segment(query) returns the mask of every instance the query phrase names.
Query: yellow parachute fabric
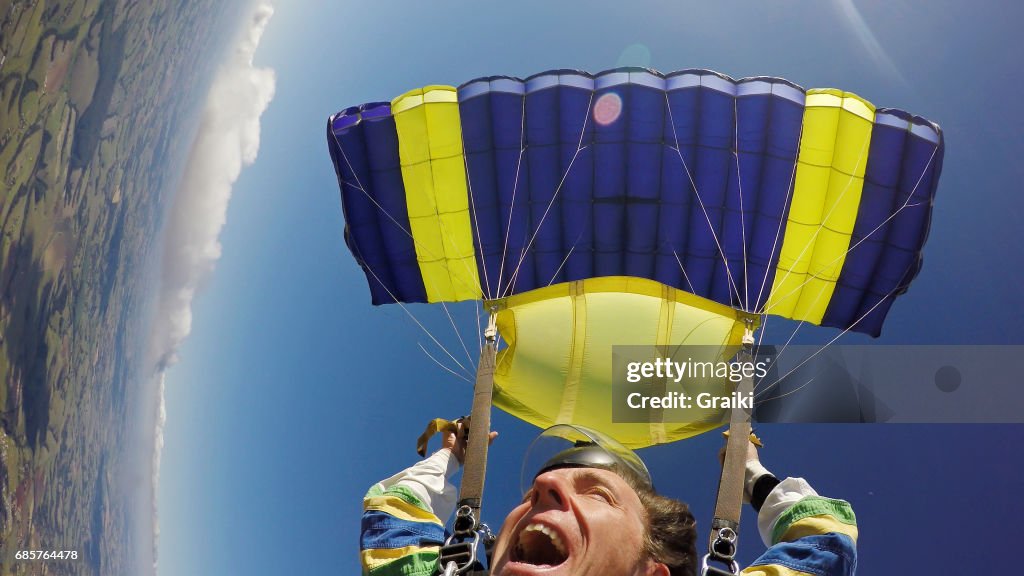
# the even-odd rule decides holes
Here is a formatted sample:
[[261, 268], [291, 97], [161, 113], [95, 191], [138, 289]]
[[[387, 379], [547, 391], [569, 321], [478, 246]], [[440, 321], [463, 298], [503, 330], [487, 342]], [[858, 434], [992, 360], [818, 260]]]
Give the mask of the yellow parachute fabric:
[[876, 108], [869, 102], [851, 93], [833, 89], [819, 89], [807, 91], [801, 141], [791, 204], [779, 259], [766, 311], [788, 318], [820, 324], [830, 303], [851, 243], [851, 237], [859, 211]]
[[415, 243], [418, 264], [430, 302], [455, 301], [482, 298], [471, 229], [470, 209], [463, 155], [462, 136], [456, 90], [449, 86], [429, 86], [405, 93], [391, 103], [397, 132], [409, 222], [409, 231]]
[[[487, 303], [497, 309], [497, 326], [508, 346], [499, 352], [495, 377], [494, 405], [519, 418], [543, 428], [556, 424], [569, 423], [596, 428], [633, 448], [684, 439], [722, 425], [725, 411], [718, 409], [662, 410], [649, 412], [650, 422], [613, 422], [613, 389], [626, 383], [613, 381], [613, 344], [651, 348], [650, 358], [666, 350], [693, 356], [694, 348], [678, 349], [681, 345], [696, 344], [719, 360], [728, 361], [740, 347], [746, 321], [756, 317], [647, 279], [631, 277], [601, 277], [554, 285]], [[659, 395], [683, 388], [692, 396], [699, 390], [725, 396], [730, 390], [726, 379], [702, 381], [663, 382]]]

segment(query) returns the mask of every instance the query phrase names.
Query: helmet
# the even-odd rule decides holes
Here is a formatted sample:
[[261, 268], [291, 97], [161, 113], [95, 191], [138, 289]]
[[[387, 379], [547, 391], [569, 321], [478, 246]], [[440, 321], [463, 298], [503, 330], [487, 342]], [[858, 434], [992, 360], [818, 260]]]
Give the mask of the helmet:
[[521, 489], [524, 494], [532, 485], [535, 478], [545, 472], [559, 468], [586, 467], [608, 468], [621, 467], [638, 481], [653, 490], [653, 483], [648, 469], [636, 454], [609, 436], [588, 428], [574, 425], [560, 424], [546, 429], [529, 446], [524, 459], [521, 477]]

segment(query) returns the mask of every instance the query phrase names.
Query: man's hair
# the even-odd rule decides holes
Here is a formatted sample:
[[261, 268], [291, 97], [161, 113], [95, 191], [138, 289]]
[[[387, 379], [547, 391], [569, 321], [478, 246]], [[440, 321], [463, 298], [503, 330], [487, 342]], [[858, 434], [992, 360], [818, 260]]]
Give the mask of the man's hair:
[[671, 576], [693, 576], [696, 572], [697, 564], [696, 541], [696, 522], [686, 503], [656, 493], [652, 486], [624, 466], [613, 466], [608, 468], [624, 479], [636, 492], [646, 514], [646, 520], [643, 552], [646, 557], [666, 565], [669, 569]]

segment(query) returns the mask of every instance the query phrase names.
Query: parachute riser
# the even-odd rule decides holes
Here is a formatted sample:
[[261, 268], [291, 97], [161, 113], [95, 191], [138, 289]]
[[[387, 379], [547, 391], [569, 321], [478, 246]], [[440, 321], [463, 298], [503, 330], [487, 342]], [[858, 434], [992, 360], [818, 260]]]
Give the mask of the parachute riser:
[[493, 379], [496, 361], [497, 341], [496, 314], [492, 308], [489, 315], [488, 326], [484, 332], [485, 342], [481, 351], [476, 377], [464, 468], [458, 503], [459, 509], [465, 506], [470, 509], [473, 525], [468, 527], [462, 526], [464, 534], [476, 529], [479, 523], [489, 443], [491, 408], [493, 392]]
[[[746, 457], [752, 431], [752, 412], [742, 403], [731, 409], [728, 437], [707, 553], [702, 559], [701, 576], [711, 576], [738, 575], [740, 571], [737, 560], [739, 523], [742, 510]], [[754, 340], [754, 320], [747, 318], [743, 340], [743, 348], [737, 355], [737, 361], [742, 364], [752, 362]], [[742, 399], [753, 395], [753, 380], [752, 375], [746, 373], [736, 386], [736, 391]], [[709, 562], [717, 562], [727, 566], [728, 570], [715, 567]]]
[[485, 342], [481, 351], [474, 388], [473, 402], [457, 511], [452, 534], [441, 549], [438, 567], [444, 576], [486, 574], [480, 570], [479, 556], [481, 542], [488, 553], [494, 541], [494, 537], [487, 525], [480, 522], [480, 518], [489, 443], [493, 379], [496, 361], [497, 344], [496, 309], [490, 308], [487, 328], [484, 332]]

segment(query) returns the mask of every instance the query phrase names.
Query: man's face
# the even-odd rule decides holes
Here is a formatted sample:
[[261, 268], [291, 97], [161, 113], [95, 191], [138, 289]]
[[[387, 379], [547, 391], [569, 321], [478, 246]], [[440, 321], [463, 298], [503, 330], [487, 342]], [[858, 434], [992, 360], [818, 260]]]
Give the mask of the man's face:
[[618, 576], [655, 574], [665, 567], [643, 557], [642, 550], [646, 521], [645, 512], [637, 494], [620, 476], [607, 470], [592, 468], [565, 468], [552, 470], [538, 476], [523, 502], [508, 515], [499, 534], [494, 553], [494, 568], [492, 572], [495, 576], [590, 576], [611, 575]]

